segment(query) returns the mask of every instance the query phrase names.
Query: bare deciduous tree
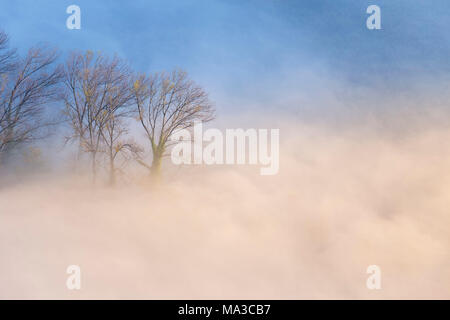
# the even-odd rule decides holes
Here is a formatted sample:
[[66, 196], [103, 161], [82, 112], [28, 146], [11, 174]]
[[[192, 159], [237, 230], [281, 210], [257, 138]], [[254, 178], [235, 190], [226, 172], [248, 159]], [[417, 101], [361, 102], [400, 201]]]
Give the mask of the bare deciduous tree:
[[109, 158], [111, 182], [114, 182], [115, 167], [114, 162], [118, 154], [127, 151], [138, 151], [135, 147], [123, 142], [121, 138], [126, 132], [123, 127], [121, 119], [129, 114], [128, 108], [132, 101], [132, 93], [130, 89], [130, 71], [128, 65], [118, 58], [109, 59], [101, 54], [95, 54], [89, 51], [84, 54], [74, 52], [66, 63], [65, 76], [66, 92], [64, 98], [66, 107], [65, 112], [72, 126], [73, 133], [68, 139], [78, 139], [80, 151], [89, 153], [91, 157], [92, 173], [95, 182], [97, 170], [97, 157], [99, 153], [105, 153]]
[[13, 70], [17, 61], [16, 60], [17, 57], [15, 49], [10, 49], [9, 46], [9, 39], [7, 35], [7, 34], [0, 30], [0, 76], [3, 76], [4, 74]]
[[168, 73], [160, 73], [146, 77], [147, 76], [140, 76], [135, 79], [133, 86], [133, 92], [139, 120], [151, 145], [153, 161], [150, 166], [141, 160], [140, 163], [149, 169], [154, 176], [159, 177], [162, 160], [166, 153], [168, 145], [169, 138], [174, 131], [192, 127], [195, 121], [201, 121], [206, 122], [214, 119], [214, 109], [204, 90], [189, 79], [186, 72], [178, 70]]
[[105, 152], [108, 160], [109, 180], [110, 185], [114, 185], [116, 181], [116, 175], [117, 171], [122, 169], [116, 165], [118, 156], [121, 156], [122, 162], [119, 166], [124, 166], [130, 159], [139, 159], [143, 150], [131, 139], [124, 140], [124, 137], [128, 134], [128, 130], [124, 122], [126, 114], [122, 113], [117, 115], [112, 114], [108, 119], [102, 131], [101, 129]]
[[[25, 57], [14, 60], [14, 54], [12, 50], [4, 54], [0, 54], [0, 60], [4, 62], [0, 66], [3, 72], [0, 87], [0, 154], [4, 154], [11, 150], [16, 146], [22, 143], [31, 141], [42, 137], [39, 133], [43, 127], [50, 125], [43, 117], [45, 105], [57, 99], [59, 91], [58, 86], [62, 77], [62, 70], [59, 66], [54, 67], [57, 57], [57, 51], [39, 47], [35, 47], [30, 49]], [[0, 38], [5, 39], [3, 35]]]

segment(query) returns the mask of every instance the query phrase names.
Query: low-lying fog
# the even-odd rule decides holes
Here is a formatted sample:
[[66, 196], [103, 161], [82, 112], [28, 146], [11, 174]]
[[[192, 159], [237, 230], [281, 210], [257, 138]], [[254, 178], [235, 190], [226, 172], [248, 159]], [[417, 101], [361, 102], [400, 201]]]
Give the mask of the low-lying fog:
[[[92, 187], [89, 177], [82, 174], [39, 175], [2, 185], [0, 192], [0, 298], [89, 299], [220, 299], [383, 298], [450, 298], [450, 147], [450, 130], [442, 126], [421, 127], [404, 133], [384, 134], [381, 128], [370, 129], [370, 124], [341, 130], [299, 124], [294, 127], [280, 129], [280, 172], [274, 176], [259, 176], [259, 166], [185, 167], [170, 171], [163, 185], [155, 186], [147, 183], [146, 171], [113, 188], [100, 183]], [[81, 268], [81, 290], [66, 289], [66, 267], [78, 264]], [[366, 286], [368, 265], [378, 265], [382, 271], [381, 290], [369, 290]]]

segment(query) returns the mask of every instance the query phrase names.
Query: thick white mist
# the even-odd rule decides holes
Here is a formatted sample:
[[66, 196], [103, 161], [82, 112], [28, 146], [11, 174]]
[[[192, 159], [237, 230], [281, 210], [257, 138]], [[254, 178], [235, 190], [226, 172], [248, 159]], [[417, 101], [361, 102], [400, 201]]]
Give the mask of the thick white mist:
[[[445, 146], [450, 137], [450, 131], [443, 126], [425, 126], [403, 133], [388, 134], [368, 122], [342, 130], [322, 126], [298, 124], [281, 128], [280, 170], [277, 176], [259, 176], [259, 166], [184, 167], [169, 171], [164, 185], [157, 187], [146, 184], [146, 173], [115, 188], [89, 185], [87, 177], [67, 175], [45, 176], [3, 186], [0, 193], [0, 298], [36, 298], [79, 299], [83, 298], [166, 299], [185, 299], [248, 298], [254, 299], [349, 298], [429, 298], [448, 299], [450, 295], [450, 248], [449, 227], [450, 149]], [[73, 264], [80, 265], [82, 274], [82, 289], [70, 292], [66, 287], [66, 267]], [[382, 273], [382, 290], [366, 289], [366, 267], [374, 264], [380, 266]]]

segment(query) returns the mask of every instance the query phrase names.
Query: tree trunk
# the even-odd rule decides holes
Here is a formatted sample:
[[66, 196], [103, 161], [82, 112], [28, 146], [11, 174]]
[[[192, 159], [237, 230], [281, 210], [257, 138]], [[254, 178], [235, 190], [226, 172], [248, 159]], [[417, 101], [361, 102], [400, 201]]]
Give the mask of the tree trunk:
[[114, 186], [116, 182], [115, 171], [114, 159], [113, 158], [111, 154], [110, 157], [110, 185], [113, 186]]
[[155, 155], [151, 166], [151, 176], [159, 180], [161, 173], [161, 163], [162, 157], [158, 155], [159, 156]]
[[96, 176], [97, 172], [96, 167], [96, 154], [94, 151], [92, 154], [92, 180], [94, 185], [96, 182]]
[[161, 167], [162, 161], [163, 151], [159, 150], [161, 148], [155, 148], [157, 149], [153, 151], [153, 159], [150, 171], [150, 174], [152, 178], [153, 179], [157, 182], [159, 182], [161, 178]]

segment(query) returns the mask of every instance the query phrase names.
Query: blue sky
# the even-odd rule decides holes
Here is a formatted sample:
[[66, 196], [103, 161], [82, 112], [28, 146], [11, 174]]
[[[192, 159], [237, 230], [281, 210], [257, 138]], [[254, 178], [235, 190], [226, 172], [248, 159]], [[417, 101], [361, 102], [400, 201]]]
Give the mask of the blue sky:
[[[409, 84], [448, 75], [450, 68], [450, 2], [443, 0], [428, 1], [424, 0], [313, 0], [309, 1], [277, 0], [176, 0], [141, 0], [119, 1], [93, 0], [49, 1], [16, 0], [0, 2], [0, 27], [10, 35], [13, 45], [23, 49], [42, 41], [55, 45], [65, 54], [73, 49], [101, 51], [110, 54], [116, 53], [130, 61], [134, 68], [142, 72], [168, 70], [178, 66], [185, 69], [210, 92], [215, 100], [227, 99], [229, 104], [236, 104], [240, 101], [274, 101], [290, 91], [323, 93], [313, 89], [345, 83], [347, 89], [382, 85], [380, 90], [397, 87], [407, 89]], [[80, 5], [82, 15], [81, 30], [68, 30], [65, 25], [67, 5]], [[382, 30], [367, 30], [365, 23], [367, 16], [366, 9], [371, 3], [381, 7]]]

